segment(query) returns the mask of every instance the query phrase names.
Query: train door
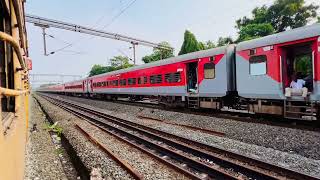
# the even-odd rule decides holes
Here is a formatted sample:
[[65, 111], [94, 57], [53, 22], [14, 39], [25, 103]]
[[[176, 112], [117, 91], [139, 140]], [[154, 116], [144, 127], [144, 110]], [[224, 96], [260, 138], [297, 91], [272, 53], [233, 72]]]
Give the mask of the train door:
[[84, 80], [83, 83], [83, 89], [84, 93], [87, 93], [87, 80]]
[[298, 79], [300, 79], [304, 81], [304, 87], [306, 87], [307, 88], [309, 93], [312, 93], [313, 91], [314, 70], [314, 53], [315, 53], [312, 48], [313, 42], [306, 42], [302, 43], [292, 44], [285, 46], [281, 47], [281, 51], [280, 60], [282, 63], [280, 68], [282, 69], [281, 77], [283, 85], [283, 90], [285, 93], [285, 88], [290, 87], [290, 84], [293, 80], [293, 78]]
[[187, 63], [187, 70], [186, 75], [187, 81], [187, 87], [188, 93], [193, 94], [197, 94], [199, 92], [198, 79], [198, 62], [189, 62], [191, 63]]
[[93, 80], [91, 79], [86, 81], [88, 81], [87, 90], [87, 92], [92, 93], [93, 91]]

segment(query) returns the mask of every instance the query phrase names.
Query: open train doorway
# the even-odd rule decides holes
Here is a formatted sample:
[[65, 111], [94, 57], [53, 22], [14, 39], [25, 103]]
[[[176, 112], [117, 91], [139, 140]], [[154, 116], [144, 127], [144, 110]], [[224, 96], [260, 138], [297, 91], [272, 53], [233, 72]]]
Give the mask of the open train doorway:
[[307, 42], [297, 43], [281, 47], [282, 70], [283, 80], [284, 94], [286, 98], [284, 102], [284, 117], [289, 118], [304, 120], [314, 120], [318, 119], [318, 115], [319, 109], [309, 100], [314, 90], [314, 68], [315, 50], [313, 50], [314, 41], [309, 41]]
[[187, 85], [188, 93], [193, 94], [197, 94], [198, 92], [198, 62], [192, 62], [187, 64]]
[[[305, 43], [300, 43], [281, 47], [281, 58], [283, 62], [282, 71], [284, 92], [287, 97], [297, 96], [296, 97], [302, 96], [306, 96], [311, 93], [312, 93], [313, 89], [313, 84], [314, 76], [313, 69], [314, 53], [312, 47], [313, 42], [303, 42]], [[294, 93], [287, 93], [288, 87]], [[303, 89], [305, 90], [301, 91], [293, 91], [298, 89], [298, 88]]]

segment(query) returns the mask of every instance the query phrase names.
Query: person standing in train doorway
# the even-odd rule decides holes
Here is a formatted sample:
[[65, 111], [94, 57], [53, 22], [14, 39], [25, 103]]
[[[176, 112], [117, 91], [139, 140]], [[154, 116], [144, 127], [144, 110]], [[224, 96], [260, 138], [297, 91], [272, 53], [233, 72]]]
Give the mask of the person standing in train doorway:
[[297, 96], [301, 96], [305, 98], [307, 97], [308, 92], [308, 88], [304, 87], [306, 83], [306, 81], [300, 78], [299, 73], [294, 73], [291, 77], [292, 80], [290, 84], [290, 87], [287, 87], [285, 90], [285, 96], [287, 97], [291, 97], [292, 95]]

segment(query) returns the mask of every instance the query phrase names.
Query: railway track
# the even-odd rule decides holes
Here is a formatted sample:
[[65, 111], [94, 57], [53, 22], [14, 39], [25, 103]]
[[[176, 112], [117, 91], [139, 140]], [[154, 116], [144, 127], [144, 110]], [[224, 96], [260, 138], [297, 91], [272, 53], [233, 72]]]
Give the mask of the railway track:
[[75, 115], [86, 120], [100, 129], [137, 148], [187, 176], [193, 179], [203, 179], [207, 178], [212, 179], [294, 179], [317, 179], [317, 178], [303, 174], [284, 168], [270, 164], [217, 148], [188, 139], [155, 129], [123, 119], [112, 116], [91, 108], [85, 107], [80, 104], [46, 95], [42, 94], [40, 95], [53, 104], [58, 106]]
[[[149, 108], [159, 109], [163, 110], [183, 113], [188, 114], [192, 114], [211, 117], [230, 119], [243, 122], [252, 123], [256, 123], [274, 126], [305, 130], [312, 131], [320, 131], [320, 125], [313, 121], [302, 120], [290, 119], [286, 119], [282, 117], [275, 117], [277, 116], [254, 114], [241, 112], [225, 111], [221, 111], [210, 109], [194, 109], [186, 108], [188, 109], [180, 108], [167, 108], [156, 103], [145, 102], [139, 101], [138, 102], [126, 100], [116, 100], [111, 102], [113, 102], [121, 104], [130, 105]], [[94, 100], [99, 100], [98, 98]]]
[[[230, 119], [243, 122], [250, 123], [264, 124], [266, 125], [296, 129], [311, 131], [315, 131], [320, 132], [320, 125], [312, 121], [306, 121], [291, 119], [285, 119], [281, 117], [270, 116], [253, 114], [240, 112], [222, 111], [217, 111], [210, 109], [195, 109], [171, 108], [167, 108], [158, 104], [154, 102], [132, 101], [120, 99], [121, 100], [117, 100], [111, 101], [114, 103], [147, 108], [159, 109], [168, 111], [177, 112], [188, 114], [192, 114], [211, 117]], [[101, 99], [96, 98], [92, 98], [92, 100], [96, 100], [101, 101]], [[80, 96], [77, 98], [85, 98]]]
[[125, 161], [120, 158], [110, 150], [103, 144], [98, 140], [91, 135], [83, 128], [79, 125], [77, 124], [75, 125], [78, 130], [92, 142], [95, 144], [103, 151], [107, 154], [115, 161], [124, 169], [130, 174], [133, 178], [138, 180], [143, 179], [143, 176], [138, 172], [131, 166]]

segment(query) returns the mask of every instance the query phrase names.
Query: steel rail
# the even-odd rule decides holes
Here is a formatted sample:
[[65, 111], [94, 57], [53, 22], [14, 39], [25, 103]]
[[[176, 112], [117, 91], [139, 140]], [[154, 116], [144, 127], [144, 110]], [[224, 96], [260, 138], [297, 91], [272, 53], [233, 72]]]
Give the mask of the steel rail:
[[141, 119], [146, 119], [159, 122], [165, 124], [173, 125], [182, 127], [193, 130], [200, 131], [204, 133], [210, 134], [212, 135], [221, 136], [221, 137], [225, 136], [225, 133], [220, 132], [211, 130], [209, 129], [207, 129], [196, 127], [189, 125], [182, 124], [171, 122], [166, 121], [154, 118], [144, 116], [138, 115], [140, 116], [136, 116]]
[[[54, 98], [54, 99], [61, 101], [65, 103], [69, 103], [79, 108], [86, 109], [99, 116], [99, 115], [105, 118], [108, 117], [112, 119], [115, 119], [122, 122], [133, 125], [146, 130], [169, 137], [194, 146], [195, 147], [203, 150], [204, 149], [224, 156], [227, 157], [226, 161], [228, 161], [228, 158], [234, 159], [234, 160], [243, 162], [249, 165], [253, 165], [253, 166], [261, 168], [283, 176], [292, 178], [293, 179], [320, 179], [315, 177], [297, 172], [280, 166], [278, 166], [271, 164], [252, 158], [247, 157], [242, 155], [225, 150], [221, 149], [205, 144], [195, 141], [188, 139], [172, 134], [161, 131], [136, 123], [118, 118], [93, 109], [86, 108], [76, 104], [68, 102], [69, 101]], [[53, 97], [48, 96], [50, 97], [48, 98], [53, 98]], [[233, 163], [232, 161], [228, 163]]]
[[[127, 138], [131, 139], [135, 142], [141, 144], [141, 143], [146, 147], [157, 152], [161, 155], [162, 153], [164, 158], [159, 157], [156, 159], [164, 159], [166, 156], [171, 158], [173, 160], [185, 165], [186, 168], [180, 167], [176, 165], [169, 161], [171, 163], [165, 162], [178, 171], [183, 173], [193, 179], [200, 179], [204, 178], [192, 173], [194, 171], [210, 176], [216, 179], [242, 179], [233, 174], [229, 174], [220, 168], [218, 167], [212, 167], [196, 159], [190, 158], [185, 155], [179, 153], [167, 147], [160, 146], [159, 144], [155, 143], [148, 139], [129, 133], [124, 130], [118, 128], [108, 124], [89, 115], [79, 111], [68, 108], [66, 104], [60, 104], [51, 99], [50, 103], [61, 106], [68, 109], [72, 114], [77, 114], [77, 116], [90, 120], [92, 122], [99, 123], [95, 126], [100, 126], [100, 130], [102, 128], [112, 134], [116, 134], [115, 132]], [[191, 173], [189, 169], [189, 168], [192, 168]]]
[[139, 180], [143, 179], [143, 176], [130, 165], [125, 161], [121, 159], [115, 154], [100, 142], [95, 138], [89, 134], [86, 130], [77, 124], [74, 126], [83, 134], [92, 142], [95, 144], [103, 151], [107, 154], [123, 168], [132, 176], [135, 177], [133, 178]]
[[[93, 110], [92, 111], [84, 108], [78, 105], [67, 102], [60, 100], [62, 102], [71, 106], [73, 106], [79, 109], [87, 112], [104, 119], [116, 124], [130, 129], [131, 130], [143, 133], [148, 137], [166, 143], [170, 146], [172, 146], [183, 152], [192, 154], [197, 157], [201, 157], [216, 163], [217, 164], [225, 169], [232, 169], [243, 174], [256, 179], [264, 179], [268, 177], [267, 179], [277, 179], [277, 177], [257, 170], [253, 168], [249, 167], [242, 166], [241, 164], [234, 164], [234, 162], [227, 161], [218, 156], [214, 156], [198, 149], [190, 147], [176, 141], [165, 138], [158, 135], [159, 134], [163, 133], [164, 132], [157, 133], [157, 134], [146, 131], [140, 128], [137, 128], [133, 126], [127, 124], [130, 124], [130, 121], [126, 123], [120, 122], [111, 118], [109, 116], [105, 116], [98, 113]], [[92, 118], [92, 120], [100, 123], [101, 124], [105, 125], [103, 121], [87, 116], [87, 118]], [[216, 177], [216, 174], [212, 176]], [[121, 120], [123, 119], [119, 119], [117, 120]], [[58, 99], [55, 100], [59, 101]]]
[[[198, 110], [192, 109], [168, 109], [159, 105], [158, 103], [153, 103], [136, 101], [136, 102], [132, 101], [122, 100], [116, 100], [111, 102], [121, 104], [132, 106], [151, 108], [159, 109], [169, 111], [189, 114], [205, 116], [212, 117], [230, 119], [237, 121], [249, 123], [251, 122], [253, 123], [262, 124], [279, 127], [283, 127], [293, 129], [298, 129], [312, 131], [320, 131], [319, 127], [315, 127], [315, 122], [313, 121], [304, 121], [292, 119], [284, 119], [279, 117], [271, 116], [262, 116], [258, 114], [253, 114], [240, 112], [224, 111], [213, 111], [216, 113], [208, 112], [202, 112]], [[263, 118], [263, 121], [259, 120], [259, 121], [254, 118]], [[98, 100], [100, 99], [94, 98], [91, 99]], [[83, 97], [78, 97], [81, 98]], [[201, 109], [204, 110], [206, 109]]]
[[121, 141], [122, 141], [138, 149], [156, 159], [171, 167], [179, 172], [184, 174], [193, 179], [199, 179], [199, 177], [194, 175], [195, 174], [191, 173], [190, 172], [185, 170], [179, 166], [169, 161], [165, 158], [162, 157], [164, 156], [160, 156], [153, 151], [152, 150], [148, 150], [142, 146], [140, 146], [126, 139], [125, 139], [111, 131], [96, 124], [86, 119], [87, 118], [57, 103], [51, 101], [47, 99], [48, 101], [66, 111], [80, 118], [85, 120], [89, 123], [95, 126], [101, 130], [112, 135]]
[[[284, 175], [287, 177], [293, 178], [293, 179], [297, 178], [308, 179], [317, 179], [317, 178], [299, 173], [294, 171], [277, 166], [269, 164], [250, 158], [240, 155], [227, 151], [212, 147], [198, 142], [187, 139], [167, 133], [160, 131], [160, 132], [168, 135], [173, 136], [183, 142], [191, 144], [196, 145], [201, 148], [205, 148], [219, 152], [219, 154], [223, 154], [224, 156], [231, 157], [235, 159], [240, 160], [249, 164], [254, 164], [254, 166], [260, 167], [264, 169], [269, 170], [273, 173], [276, 172], [278, 176]], [[268, 178], [278, 178], [275, 176], [270, 175], [272, 174], [262, 172], [258, 172], [271, 177]], [[159, 131], [152, 128], [146, 127], [144, 128], [151, 129], [156, 132], [158, 132]], [[69, 102], [55, 99], [64, 103], [71, 103]], [[72, 104], [76, 107], [80, 105]], [[255, 169], [250, 169], [248, 170], [255, 171]], [[95, 112], [95, 110], [88, 110], [91, 111]], [[99, 117], [102, 117], [106, 115], [106, 114], [103, 115]], [[129, 121], [128, 123], [134, 123]], [[116, 117], [111, 117], [114, 118]], [[196, 150], [198, 149], [193, 149]], [[198, 152], [199, 154], [199, 149]], [[246, 167], [241, 167], [244, 168]]]
[[[200, 178], [194, 174], [189, 172], [177, 165], [168, 160], [162, 156], [154, 152], [153, 150], [145, 148], [143, 144], [139, 145], [126, 139], [112, 131], [111, 131], [108, 129], [100, 126], [90, 121], [87, 121], [91, 124], [95, 126], [101, 130], [107, 133], [128, 144], [129, 145], [134, 147], [147, 154], [165, 164], [171, 167], [181, 173], [193, 179], [202, 179]], [[78, 116], [81, 118], [85, 118], [83, 119], [87, 120], [86, 118], [80, 115]]]

